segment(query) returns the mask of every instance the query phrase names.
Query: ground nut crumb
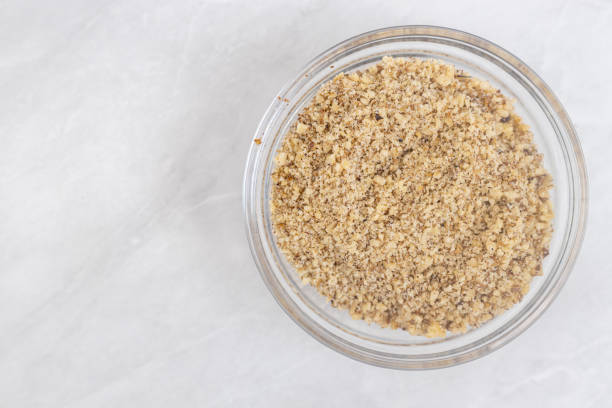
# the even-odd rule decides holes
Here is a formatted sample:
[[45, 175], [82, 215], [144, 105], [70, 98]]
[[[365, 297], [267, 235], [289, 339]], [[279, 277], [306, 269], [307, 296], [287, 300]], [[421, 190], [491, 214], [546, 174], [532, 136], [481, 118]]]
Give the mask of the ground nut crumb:
[[533, 142], [530, 130], [514, 112], [511, 101], [488, 83], [464, 74], [450, 65], [431, 60], [388, 58], [362, 72], [341, 74], [324, 84], [287, 134], [277, 154], [272, 178], [270, 207], [274, 231], [279, 247], [305, 283], [312, 285], [336, 307], [347, 309], [352, 317], [430, 337], [440, 337], [477, 326], [510, 308], [526, 294], [533, 276], [540, 275], [542, 259], [548, 254], [553, 214], [549, 194], [553, 179], [542, 166], [542, 158]]

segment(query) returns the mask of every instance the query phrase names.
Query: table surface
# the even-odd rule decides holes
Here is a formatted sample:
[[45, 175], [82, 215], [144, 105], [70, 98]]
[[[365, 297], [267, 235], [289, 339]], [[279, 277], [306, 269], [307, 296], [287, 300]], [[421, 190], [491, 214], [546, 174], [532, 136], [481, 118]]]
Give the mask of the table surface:
[[[311, 407], [315, 406], [396, 407], [446, 406], [477, 407], [595, 407], [612, 405], [612, 268], [610, 263], [612, 179], [610, 156], [612, 149], [612, 62], [608, 44], [612, 36], [612, 1], [604, 0], [519, 2], [361, 1], [158, 1], [14, 0], [0, 3], [0, 217], [0, 394], [6, 407], [179, 407], [196, 406]], [[453, 27], [485, 37], [518, 55], [547, 81], [567, 108], [581, 138], [589, 170], [591, 197], [587, 235], [574, 272], [552, 307], [520, 338], [485, 358], [458, 367], [424, 372], [400, 372], [368, 366], [335, 353], [308, 336], [282, 312], [260, 280], [246, 243], [241, 205], [241, 182], [245, 157], [259, 119], [278, 90], [312, 57], [345, 38], [372, 29], [401, 24], [429, 24]]]

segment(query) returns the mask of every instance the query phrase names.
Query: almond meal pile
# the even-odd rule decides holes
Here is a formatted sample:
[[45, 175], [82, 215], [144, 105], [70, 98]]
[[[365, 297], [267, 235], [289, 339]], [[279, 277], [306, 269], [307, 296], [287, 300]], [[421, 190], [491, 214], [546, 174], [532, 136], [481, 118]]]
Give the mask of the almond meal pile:
[[479, 325], [515, 305], [528, 291], [532, 277], [541, 273], [542, 258], [548, 254], [553, 215], [549, 194], [553, 179], [542, 166], [542, 157], [537, 151], [528, 128], [514, 112], [511, 101], [488, 83], [469, 76], [444, 63], [432, 60], [387, 58], [363, 72], [341, 74], [324, 84], [287, 134], [275, 158], [270, 203], [274, 232], [281, 250], [304, 282], [312, 285], [336, 307], [348, 310], [353, 318], [430, 337], [438, 337]]

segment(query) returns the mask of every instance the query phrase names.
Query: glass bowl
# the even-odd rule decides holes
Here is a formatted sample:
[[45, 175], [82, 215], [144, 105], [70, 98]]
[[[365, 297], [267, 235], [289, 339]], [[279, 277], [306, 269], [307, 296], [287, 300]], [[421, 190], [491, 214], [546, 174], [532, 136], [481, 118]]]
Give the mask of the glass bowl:
[[[485, 355], [509, 342], [533, 323], [547, 308], [563, 286], [575, 261], [583, 237], [587, 206], [587, 179], [584, 160], [576, 133], [565, 110], [549, 88], [526, 64], [504, 49], [486, 40], [467, 33], [446, 28], [427, 26], [400, 26], [368, 32], [342, 42], [313, 59], [274, 99], [261, 120], [249, 152], [245, 170], [243, 200], [248, 239], [252, 253], [263, 280], [278, 303], [294, 321], [317, 340], [344, 355], [369, 364], [399, 369], [423, 369], [456, 365]], [[544, 158], [545, 167], [553, 175], [554, 185], [551, 196], [555, 217], [549, 256], [544, 259], [542, 276], [535, 277], [527, 295], [511, 309], [486, 323], [463, 334], [453, 334], [443, 338], [433, 339], [410, 335], [407, 331], [384, 328], [351, 318], [347, 311], [334, 308], [311, 286], [303, 285], [278, 248], [272, 231], [269, 208], [270, 179], [275, 153], [290, 126], [321, 85], [339, 73], [363, 69], [379, 61], [383, 56], [433, 58], [447, 62], [490, 83], [515, 100], [515, 110], [532, 129], [535, 141]]]

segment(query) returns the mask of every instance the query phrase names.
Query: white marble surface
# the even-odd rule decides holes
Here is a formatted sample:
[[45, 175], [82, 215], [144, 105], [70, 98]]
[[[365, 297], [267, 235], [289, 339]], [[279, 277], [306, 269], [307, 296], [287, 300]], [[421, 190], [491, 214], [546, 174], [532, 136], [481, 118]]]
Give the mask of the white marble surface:
[[[606, 0], [515, 2], [434, 1], [418, 2], [313, 1], [290, 4], [279, 1], [172, 1], [9, 0], [0, 3], [0, 350], [0, 407], [301, 407], [324, 406], [387, 407], [457, 406], [464, 407], [596, 407], [612, 405], [612, 264], [610, 260], [612, 203], [612, 59], [608, 43], [612, 38], [612, 1]], [[548, 82], [566, 106], [582, 138], [591, 182], [590, 216], [586, 240], [574, 272], [558, 299], [536, 324], [509, 345], [483, 359], [454, 368], [424, 372], [399, 372], [367, 366], [339, 355], [311, 339], [280, 310], [261, 282], [246, 244], [241, 208], [241, 181], [245, 156], [260, 116], [277, 91], [309, 58], [347, 37], [375, 28], [403, 24], [437, 24], [461, 29], [486, 37], [520, 56]]]

